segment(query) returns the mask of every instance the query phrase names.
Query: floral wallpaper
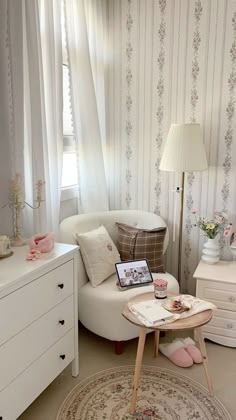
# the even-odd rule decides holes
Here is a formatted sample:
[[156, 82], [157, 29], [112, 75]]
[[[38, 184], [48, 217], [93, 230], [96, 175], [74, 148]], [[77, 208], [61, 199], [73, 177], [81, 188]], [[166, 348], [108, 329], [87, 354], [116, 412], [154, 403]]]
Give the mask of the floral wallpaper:
[[233, 31], [232, 43], [229, 51], [230, 61], [230, 72], [228, 78], [228, 99], [227, 106], [225, 110], [226, 114], [227, 122], [225, 129], [225, 134], [224, 138], [225, 144], [225, 153], [223, 165], [224, 177], [224, 181], [221, 192], [222, 198], [222, 206], [224, 211], [227, 211], [228, 207], [229, 198], [230, 192], [230, 174], [232, 170], [232, 163], [233, 141], [235, 141], [235, 110], [236, 88], [236, 10], [232, 17], [232, 33]]
[[133, 25], [133, 21], [131, 13], [131, 0], [127, 0], [127, 14], [126, 27], [127, 33], [126, 56], [127, 60], [126, 79], [126, 103], [125, 103], [127, 119], [126, 120], [126, 159], [127, 163], [126, 170], [126, 204], [128, 209], [131, 203], [130, 184], [131, 179], [132, 175], [130, 167], [130, 161], [132, 157], [132, 123], [131, 110], [133, 102], [132, 101], [131, 85], [133, 76], [131, 62], [132, 64], [132, 56], [133, 50], [131, 37], [131, 33]]
[[177, 216], [178, 204], [175, 191], [180, 182], [179, 175], [160, 171], [159, 166], [168, 131], [171, 123], [186, 122], [197, 122], [201, 124], [209, 167], [206, 172], [185, 173], [184, 198], [184, 217], [183, 226], [181, 287], [184, 292], [195, 293], [195, 284], [193, 274], [201, 256], [204, 238], [193, 225], [191, 212], [194, 207], [203, 215], [211, 215], [214, 209], [223, 210], [228, 213], [230, 221], [236, 225], [236, 118], [235, 111], [236, 89], [236, 2], [232, 0], [108, 0], [108, 37], [109, 63], [107, 83], [108, 104], [107, 123], [110, 166], [110, 206], [114, 209], [142, 209], [160, 214], [166, 221], [169, 228], [170, 240], [166, 258], [167, 270], [177, 277], [178, 269], [178, 234], [173, 242], [173, 232], [177, 224]]
[[156, 171], [155, 198], [155, 207], [154, 211], [156, 214], [160, 214], [161, 183], [161, 173], [159, 169], [163, 139], [163, 124], [164, 108], [163, 99], [165, 87], [164, 82], [164, 73], [166, 64], [165, 49], [166, 27], [166, 21], [165, 17], [166, 9], [166, 0], [163, 0], [159, 2], [160, 23], [158, 28], [159, 50], [157, 61], [158, 73], [159, 77], [158, 82], [156, 89], [158, 98], [158, 104], [156, 112], [156, 116], [158, 124], [157, 135], [155, 140], [157, 146], [155, 167]]

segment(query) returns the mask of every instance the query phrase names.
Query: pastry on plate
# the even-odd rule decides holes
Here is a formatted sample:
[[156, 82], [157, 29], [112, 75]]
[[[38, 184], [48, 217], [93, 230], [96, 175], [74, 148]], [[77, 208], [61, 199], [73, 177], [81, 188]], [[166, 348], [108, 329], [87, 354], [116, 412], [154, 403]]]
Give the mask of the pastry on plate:
[[163, 304], [164, 308], [171, 312], [175, 312], [179, 313], [181, 312], [188, 311], [191, 307], [192, 305], [188, 302], [184, 301], [181, 297], [182, 296], [178, 296], [176, 297], [172, 297], [167, 299]]

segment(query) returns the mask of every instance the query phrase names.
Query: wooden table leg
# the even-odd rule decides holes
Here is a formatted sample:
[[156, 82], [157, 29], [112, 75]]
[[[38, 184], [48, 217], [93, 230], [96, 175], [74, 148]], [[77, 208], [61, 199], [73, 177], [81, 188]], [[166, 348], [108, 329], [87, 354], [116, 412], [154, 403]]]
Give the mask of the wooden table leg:
[[134, 414], [136, 406], [137, 396], [138, 387], [140, 374], [142, 362], [142, 360], [144, 348], [146, 336], [146, 329], [147, 328], [143, 327], [139, 329], [141, 330], [140, 331], [138, 345], [136, 359], [134, 375], [131, 401], [130, 410], [130, 414]]
[[199, 341], [199, 345], [203, 360], [203, 364], [205, 372], [207, 382], [210, 396], [213, 396], [213, 388], [211, 379], [209, 374], [208, 367], [208, 359], [205, 344], [205, 342], [202, 336], [201, 326], [197, 328], [195, 328], [195, 331], [197, 338], [198, 343]]
[[155, 330], [154, 333], [154, 357], [157, 357], [158, 353], [159, 343], [160, 332], [159, 330]]

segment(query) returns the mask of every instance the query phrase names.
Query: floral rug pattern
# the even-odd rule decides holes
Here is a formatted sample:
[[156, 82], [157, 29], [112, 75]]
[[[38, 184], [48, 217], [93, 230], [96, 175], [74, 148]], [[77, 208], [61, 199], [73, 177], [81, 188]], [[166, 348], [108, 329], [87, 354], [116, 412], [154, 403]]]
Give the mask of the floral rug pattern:
[[135, 415], [130, 415], [129, 412], [134, 366], [124, 366], [110, 369], [100, 372], [86, 379], [80, 383], [72, 390], [63, 403], [58, 413], [56, 420], [214, 420], [231, 420], [230, 415], [217, 398], [209, 396], [207, 389], [191, 379], [170, 370], [149, 366], [142, 367]]

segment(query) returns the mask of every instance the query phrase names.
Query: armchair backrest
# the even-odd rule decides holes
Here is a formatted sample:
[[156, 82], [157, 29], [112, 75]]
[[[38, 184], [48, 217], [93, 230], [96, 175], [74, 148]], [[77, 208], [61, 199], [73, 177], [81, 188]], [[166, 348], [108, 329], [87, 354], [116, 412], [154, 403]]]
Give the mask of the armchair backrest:
[[[63, 243], [76, 244], [75, 233], [84, 233], [97, 228], [102, 225], [106, 228], [114, 243], [117, 244], [118, 236], [118, 230], [116, 224], [116, 222], [124, 223], [128, 225], [137, 227], [139, 228], [152, 229], [160, 227], [166, 227], [166, 224], [162, 218], [154, 213], [138, 210], [111, 210], [111, 211], [92, 213], [82, 214], [69, 217], [63, 220], [60, 225], [60, 233], [59, 240]], [[79, 288], [85, 284], [88, 280], [87, 276], [81, 255], [79, 255], [78, 272], [78, 280]], [[166, 251], [169, 239], [168, 228], [164, 243], [164, 247], [163, 254]]]

